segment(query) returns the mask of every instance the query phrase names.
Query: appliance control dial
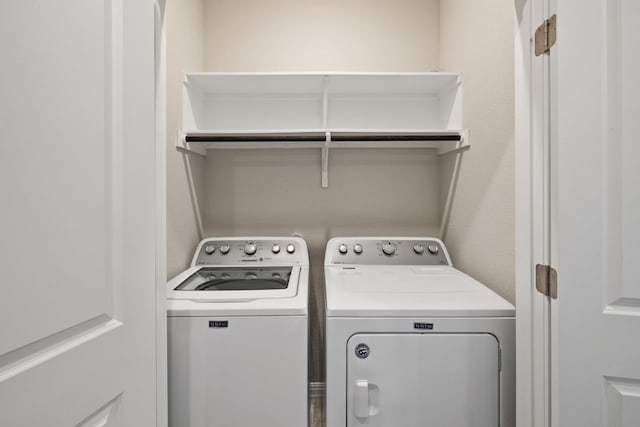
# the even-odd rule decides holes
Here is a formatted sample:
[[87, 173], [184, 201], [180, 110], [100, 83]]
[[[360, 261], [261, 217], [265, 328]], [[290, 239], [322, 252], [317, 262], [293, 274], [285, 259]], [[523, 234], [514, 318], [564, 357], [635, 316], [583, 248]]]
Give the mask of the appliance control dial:
[[207, 254], [210, 255], [214, 253], [216, 248], [215, 247], [214, 245], [208, 244], [210, 245], [206, 245], [204, 249]]
[[295, 246], [292, 244], [288, 244], [286, 249], [287, 253], [292, 254], [295, 252]]
[[246, 275], [246, 279], [251, 280], [258, 278], [256, 274], [252, 272], [248, 272]]
[[358, 255], [362, 254], [363, 250], [363, 248], [361, 244], [357, 243], [358, 244], [355, 244], [353, 249], [354, 253], [358, 254]]
[[435, 244], [430, 244], [428, 247], [428, 251], [432, 254], [434, 255], [438, 254], [439, 250], [439, 247]]
[[388, 242], [383, 244], [382, 249], [383, 253], [390, 256], [394, 254], [396, 250], [396, 248], [392, 243]]
[[224, 244], [220, 246], [220, 252], [224, 255], [228, 254], [230, 250], [230, 246], [228, 244]]
[[278, 254], [279, 253], [281, 248], [280, 247], [278, 244], [274, 244], [272, 247], [272, 251], [274, 254]]
[[348, 248], [346, 244], [340, 244], [338, 249], [340, 254], [346, 254], [348, 252]]
[[420, 254], [424, 253], [424, 246], [420, 244], [415, 244], [413, 247], [413, 249], [415, 253], [420, 255]]
[[257, 248], [255, 244], [253, 243], [247, 243], [244, 248], [244, 252], [248, 255], [252, 255], [256, 253]]

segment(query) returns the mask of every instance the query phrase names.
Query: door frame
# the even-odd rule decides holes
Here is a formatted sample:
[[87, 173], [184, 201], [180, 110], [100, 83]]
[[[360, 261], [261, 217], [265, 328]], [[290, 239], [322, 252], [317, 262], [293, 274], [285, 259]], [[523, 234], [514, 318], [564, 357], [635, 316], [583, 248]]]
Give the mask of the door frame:
[[516, 426], [521, 427], [549, 427], [551, 420], [551, 312], [550, 299], [537, 292], [535, 285], [535, 264], [550, 264], [550, 238], [552, 218], [549, 203], [551, 197], [549, 152], [550, 130], [550, 70], [549, 55], [535, 56], [533, 50], [533, 35], [537, 26], [550, 16], [550, 0], [514, 0], [515, 38], [514, 42], [515, 56], [515, 204], [516, 300]]
[[155, 127], [156, 141], [155, 159], [156, 169], [156, 222], [155, 243], [156, 265], [156, 407], [156, 427], [168, 427], [168, 382], [167, 341], [166, 292], [167, 259], [166, 226], [166, 87], [166, 72], [167, 68], [166, 57], [166, 0], [154, 0], [155, 28], [155, 97], [156, 119]]
[[[541, 23], [549, 14], [548, 0], [514, 0], [515, 114], [515, 189], [516, 315], [516, 426], [521, 427], [550, 427], [550, 306], [549, 299], [535, 291], [535, 264], [549, 262], [549, 213], [547, 204], [542, 210], [538, 208], [549, 194], [548, 182], [542, 176], [548, 169], [548, 146], [549, 124], [548, 92], [544, 90], [549, 81], [547, 56], [534, 59], [532, 37], [536, 23]], [[157, 229], [156, 234], [156, 281], [157, 313], [156, 317], [157, 353], [157, 427], [167, 427], [167, 351], [165, 286], [166, 282], [166, 132], [166, 41], [165, 0], [155, 0], [156, 37], [156, 178]]]

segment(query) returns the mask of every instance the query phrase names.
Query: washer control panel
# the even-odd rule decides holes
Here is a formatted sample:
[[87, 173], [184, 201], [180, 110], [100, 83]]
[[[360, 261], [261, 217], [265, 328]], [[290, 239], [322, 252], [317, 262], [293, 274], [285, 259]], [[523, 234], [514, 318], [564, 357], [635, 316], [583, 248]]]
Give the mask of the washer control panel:
[[339, 237], [331, 239], [327, 245], [325, 257], [325, 265], [338, 264], [385, 265], [416, 265], [451, 266], [451, 262], [443, 242], [435, 238], [426, 238], [354, 237]]
[[282, 238], [207, 238], [200, 242], [193, 259], [192, 266], [207, 265], [230, 265], [256, 263], [273, 264], [308, 264], [307, 248], [304, 240], [296, 237]]

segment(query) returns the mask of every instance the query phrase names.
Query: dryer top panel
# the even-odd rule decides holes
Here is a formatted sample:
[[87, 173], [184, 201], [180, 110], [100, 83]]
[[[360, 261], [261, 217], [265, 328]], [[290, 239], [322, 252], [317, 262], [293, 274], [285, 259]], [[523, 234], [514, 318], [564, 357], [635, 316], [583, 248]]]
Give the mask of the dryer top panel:
[[327, 317], [512, 317], [516, 314], [513, 305], [476, 280], [453, 267], [444, 244], [436, 238], [376, 237], [337, 237], [328, 242], [325, 258], [325, 279], [327, 311]]
[[452, 267], [408, 266], [325, 266], [327, 316], [332, 317], [511, 317], [516, 314], [513, 305], [485, 286], [471, 277]]

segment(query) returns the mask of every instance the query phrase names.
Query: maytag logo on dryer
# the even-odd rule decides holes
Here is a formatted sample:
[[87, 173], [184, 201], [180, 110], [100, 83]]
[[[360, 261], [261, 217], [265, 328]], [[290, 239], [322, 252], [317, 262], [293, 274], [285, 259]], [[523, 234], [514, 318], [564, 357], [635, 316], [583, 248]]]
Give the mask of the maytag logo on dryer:
[[209, 321], [209, 327], [212, 328], [227, 328], [229, 323], [229, 322], [225, 320], [226, 321]]
[[414, 322], [414, 329], [425, 330], [433, 330], [434, 328], [434, 324], [432, 323], [426, 323], [418, 322]]

